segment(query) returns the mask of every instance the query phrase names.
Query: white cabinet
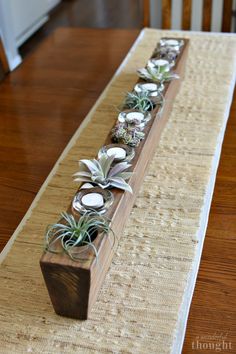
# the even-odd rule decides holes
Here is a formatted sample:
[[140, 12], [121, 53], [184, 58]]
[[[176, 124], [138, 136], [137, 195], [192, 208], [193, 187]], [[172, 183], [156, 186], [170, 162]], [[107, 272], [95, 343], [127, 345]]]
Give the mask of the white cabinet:
[[58, 4], [62, 0], [0, 0], [0, 35], [3, 41], [10, 68], [12, 70], [21, 63], [21, 59], [18, 53], [18, 47], [36, 31], [48, 18], [48, 14], [51, 9]]
[[18, 46], [20, 45], [45, 22], [48, 18], [48, 12], [56, 5], [61, 1], [59, 0], [8, 0], [12, 19], [14, 37]]

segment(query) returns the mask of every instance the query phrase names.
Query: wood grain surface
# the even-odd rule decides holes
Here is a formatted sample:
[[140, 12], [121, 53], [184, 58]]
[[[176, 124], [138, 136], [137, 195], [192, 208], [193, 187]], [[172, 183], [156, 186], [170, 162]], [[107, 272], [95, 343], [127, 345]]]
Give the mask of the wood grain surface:
[[229, 32], [231, 31], [232, 13], [233, 0], [224, 0], [223, 5], [223, 11], [222, 28], [222, 32]]
[[162, 0], [162, 28], [165, 29], [171, 29], [171, 15], [172, 1], [170, 0]]
[[190, 30], [191, 28], [191, 23], [192, 5], [192, 0], [183, 0], [182, 7], [182, 30]]
[[143, 27], [149, 27], [150, 25], [150, 4], [149, 0], [143, 0]]
[[23, 217], [42, 184], [69, 140], [84, 118], [112, 76], [129, 49], [138, 34], [138, 30], [85, 30], [69, 29], [58, 31], [38, 47], [37, 51], [25, 60], [23, 64], [6, 78], [0, 86], [0, 113], [1, 119], [0, 138], [0, 182], [0, 197], [1, 201], [0, 212], [0, 248], [2, 249]]
[[[105, 30], [65, 29], [58, 31], [44, 43], [14, 72], [9, 75], [0, 86], [1, 139], [0, 162], [0, 195], [1, 199], [0, 222], [1, 249], [3, 247], [20, 221], [62, 150], [89, 110], [127, 52], [139, 31], [123, 30]], [[236, 241], [236, 96], [235, 95], [225, 136], [220, 164], [218, 172], [200, 269], [191, 307], [183, 353], [205, 353], [196, 349], [197, 337], [224, 335], [234, 348], [228, 353], [235, 352], [236, 344], [236, 304], [235, 300], [236, 284], [235, 279]], [[217, 352], [213, 349], [207, 350], [207, 354]], [[101, 70], [105, 58], [107, 66]], [[82, 62], [84, 68], [83, 72], [79, 71]], [[88, 61], [84, 59], [91, 54]], [[95, 76], [96, 81], [91, 88]]]
[[202, 30], [205, 31], [210, 31], [211, 29], [211, 22], [212, 4], [212, 0], [204, 0], [203, 3], [202, 21]]

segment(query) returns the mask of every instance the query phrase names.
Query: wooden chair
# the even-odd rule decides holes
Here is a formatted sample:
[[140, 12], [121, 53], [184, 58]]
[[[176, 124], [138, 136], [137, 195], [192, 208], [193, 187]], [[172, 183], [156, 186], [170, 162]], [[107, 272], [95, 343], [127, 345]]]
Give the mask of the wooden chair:
[[0, 36], [0, 82], [4, 79], [5, 75], [9, 72], [9, 68], [8, 63], [5, 52], [4, 47]]
[[[223, 11], [221, 31], [224, 32], [230, 32], [231, 28], [232, 12], [232, 6], [233, 0], [223, 0]], [[182, 0], [182, 30], [191, 30], [191, 18], [192, 4], [192, 0]], [[211, 31], [211, 20], [212, 0], [203, 0], [202, 19], [202, 31]], [[162, 0], [162, 29], [171, 29], [171, 10], [172, 0]], [[150, 27], [150, 0], [143, 0], [143, 27]]]

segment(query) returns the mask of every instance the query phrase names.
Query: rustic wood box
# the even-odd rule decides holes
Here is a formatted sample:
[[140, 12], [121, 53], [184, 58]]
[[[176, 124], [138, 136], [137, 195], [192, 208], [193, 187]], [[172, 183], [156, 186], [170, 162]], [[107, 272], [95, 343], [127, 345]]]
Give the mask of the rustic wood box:
[[[89, 315], [110, 265], [116, 248], [112, 244], [108, 238], [99, 234], [94, 242], [99, 254], [98, 262], [93, 251], [88, 249], [82, 257], [81, 261], [73, 261], [65, 254], [53, 254], [45, 251], [40, 261], [40, 264], [45, 281], [55, 312], [60, 315], [83, 320], [87, 319]], [[183, 39], [184, 43], [178, 56], [173, 70], [180, 76], [180, 80], [174, 80], [165, 85], [164, 95], [165, 99], [165, 104], [161, 116], [158, 115], [158, 107], [151, 111], [152, 118], [144, 130], [145, 134], [145, 138], [135, 150], [135, 156], [133, 160], [131, 169], [134, 173], [130, 179], [129, 182], [133, 190], [133, 194], [115, 189], [112, 190], [114, 197], [114, 202], [106, 214], [106, 216], [112, 220], [111, 224], [112, 228], [116, 235], [116, 246], [122, 233], [125, 225], [128, 218], [150, 162], [153, 156], [160, 139], [162, 132], [172, 108], [173, 101], [179, 89], [179, 87], [184, 76], [184, 71], [189, 43], [188, 39]], [[111, 144], [111, 138], [109, 134], [106, 143]], [[73, 213], [70, 205], [68, 212]], [[141, 78], [138, 82], [142, 82]]]

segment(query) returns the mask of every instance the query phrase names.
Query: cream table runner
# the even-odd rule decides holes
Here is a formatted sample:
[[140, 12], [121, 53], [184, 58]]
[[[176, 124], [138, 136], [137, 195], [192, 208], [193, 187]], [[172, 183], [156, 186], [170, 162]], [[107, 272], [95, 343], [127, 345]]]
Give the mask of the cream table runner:
[[[59, 159], [9, 243], [1, 255], [0, 310], [0, 353], [91, 353], [175, 353], [181, 352], [188, 312], [199, 264], [222, 141], [231, 103], [235, 79], [236, 37], [228, 35], [160, 31], [144, 29], [120, 68]], [[56, 316], [52, 308], [39, 266], [45, 226], [56, 221], [60, 212], [66, 209], [77, 188], [71, 176], [77, 169], [77, 159], [93, 157], [104, 142], [109, 131], [117, 117], [114, 107], [120, 104], [126, 91], [131, 90], [137, 79], [136, 70], [145, 64], [160, 37], [168, 35], [190, 38], [190, 47], [187, 62], [185, 79], [175, 101], [173, 109], [157, 150], [137, 199], [115, 256], [89, 320], [84, 322]]]

